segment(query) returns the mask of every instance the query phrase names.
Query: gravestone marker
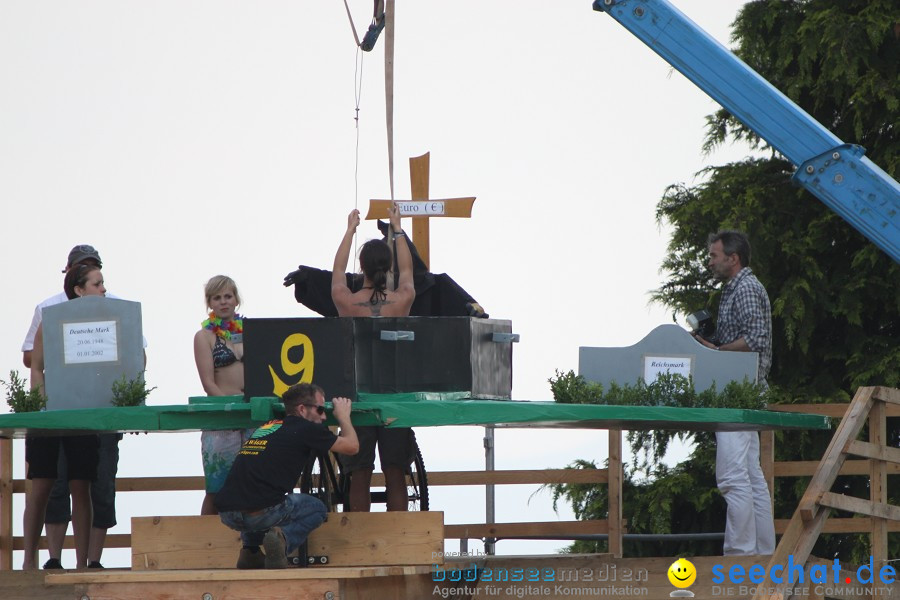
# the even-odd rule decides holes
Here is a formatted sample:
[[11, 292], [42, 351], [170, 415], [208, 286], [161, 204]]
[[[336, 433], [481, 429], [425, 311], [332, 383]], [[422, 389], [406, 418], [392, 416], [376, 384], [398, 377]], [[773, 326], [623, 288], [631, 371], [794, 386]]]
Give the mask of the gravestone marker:
[[45, 308], [42, 313], [45, 372], [45, 389], [48, 410], [110, 407], [112, 398], [112, 383], [123, 376], [128, 380], [135, 379], [144, 369], [141, 307], [140, 303], [97, 296], [87, 296]]
[[731, 381], [743, 381], [745, 377], [751, 382], [756, 382], [758, 354], [754, 352], [736, 352], [712, 350], [698, 343], [685, 329], [673, 324], [665, 324], [657, 327], [638, 343], [627, 347], [579, 347], [579, 374], [589, 381], [601, 383], [606, 391], [611, 383], [634, 385], [640, 379], [651, 383], [659, 374], [668, 372], [693, 377], [695, 390], [700, 393], [715, 383], [719, 391]]

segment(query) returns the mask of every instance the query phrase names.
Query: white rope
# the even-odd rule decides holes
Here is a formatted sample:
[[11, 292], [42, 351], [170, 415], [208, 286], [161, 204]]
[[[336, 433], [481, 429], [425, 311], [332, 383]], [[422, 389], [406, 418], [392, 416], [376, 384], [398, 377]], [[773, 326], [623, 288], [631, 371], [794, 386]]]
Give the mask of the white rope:
[[[359, 149], [360, 135], [359, 120], [363, 78], [363, 71], [364, 53], [357, 47], [355, 63], [354, 82], [354, 98], [355, 104], [354, 113], [354, 117], [356, 133], [355, 154], [354, 175], [354, 207], [358, 210], [359, 202]], [[356, 271], [358, 233], [354, 238], [353, 265]]]

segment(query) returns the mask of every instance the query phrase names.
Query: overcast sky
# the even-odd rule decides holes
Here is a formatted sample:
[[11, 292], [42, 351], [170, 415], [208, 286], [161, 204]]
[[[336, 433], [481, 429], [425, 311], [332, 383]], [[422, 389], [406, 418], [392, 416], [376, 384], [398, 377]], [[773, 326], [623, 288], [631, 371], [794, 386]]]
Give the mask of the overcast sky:
[[[358, 163], [353, 89], [357, 53], [342, 2], [4, 0], [0, 5], [0, 193], [5, 213], [0, 225], [2, 255], [22, 263], [1, 279], [8, 328], [0, 349], [0, 372], [22, 370], [20, 346], [36, 303], [62, 289], [61, 269], [72, 245], [90, 242], [102, 253], [107, 288], [121, 297], [142, 302], [152, 404], [181, 404], [202, 391], [193, 362], [192, 337], [205, 317], [203, 285], [212, 274], [225, 273], [236, 279], [249, 317], [313, 317], [280, 282], [300, 263], [329, 269], [350, 209], [390, 195], [387, 165], [382, 39], [362, 63]], [[693, 175], [705, 166], [742, 159], [747, 148], [730, 146], [707, 158], [700, 153], [705, 117], [719, 106], [609, 17], [591, 10], [590, 2], [507, 1], [401, 2], [397, 9], [394, 117], [396, 198], [409, 198], [408, 158], [431, 151], [431, 198], [477, 196], [471, 220], [432, 220], [432, 270], [451, 274], [496, 318], [510, 319], [521, 340], [514, 350], [514, 399], [551, 400], [547, 379], [557, 370], [577, 369], [578, 346], [630, 346], [659, 324], [671, 322], [671, 310], [649, 304], [649, 292], [663, 283], [659, 270], [670, 231], [655, 221], [655, 206], [668, 184], [697, 182]], [[577, 458], [606, 459], [605, 431], [498, 431], [497, 469], [563, 467]], [[128, 436], [121, 445], [120, 476], [201, 475], [198, 433]], [[427, 467], [433, 470], [480, 469], [483, 465], [482, 428], [443, 428], [418, 431]], [[202, 493], [120, 494], [117, 532], [128, 532], [130, 515], [198, 513]], [[528, 499], [537, 486], [499, 486], [497, 521], [572, 519], [571, 511], [552, 512], [547, 491]], [[740, 1], [678, 0], [679, 8], [726, 46]], [[446, 523], [483, 522], [481, 489], [433, 489], [432, 508], [446, 511]], [[499, 553], [551, 553], [567, 542], [499, 542]], [[370, 19], [371, 1], [350, 1], [361, 34]], [[127, 552], [107, 550], [103, 562], [111, 567], [131, 564]], [[24, 477], [22, 447], [15, 443], [15, 477]], [[372, 221], [359, 229], [359, 244], [377, 235]], [[20, 535], [22, 497], [17, 495], [15, 525]]]

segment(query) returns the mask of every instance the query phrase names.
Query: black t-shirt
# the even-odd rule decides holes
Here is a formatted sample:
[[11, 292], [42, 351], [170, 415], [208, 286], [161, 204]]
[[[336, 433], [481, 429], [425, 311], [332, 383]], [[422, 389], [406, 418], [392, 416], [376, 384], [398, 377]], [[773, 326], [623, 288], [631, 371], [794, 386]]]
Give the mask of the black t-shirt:
[[287, 416], [283, 419], [271, 421], [257, 429], [242, 447], [238, 454], [222, 488], [215, 496], [215, 504], [220, 512], [237, 510], [250, 511], [266, 508], [280, 503], [288, 493], [292, 492], [312, 451], [328, 451], [338, 438], [327, 428], [297, 416]]

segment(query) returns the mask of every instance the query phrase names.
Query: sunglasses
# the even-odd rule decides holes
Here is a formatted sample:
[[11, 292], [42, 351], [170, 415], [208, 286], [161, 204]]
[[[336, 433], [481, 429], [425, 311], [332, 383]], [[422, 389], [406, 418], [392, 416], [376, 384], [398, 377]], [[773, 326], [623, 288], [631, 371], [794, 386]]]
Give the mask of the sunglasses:
[[304, 406], [312, 408], [315, 408], [317, 413], [320, 415], [324, 415], [326, 411], [324, 406], [313, 404], [301, 404]]

